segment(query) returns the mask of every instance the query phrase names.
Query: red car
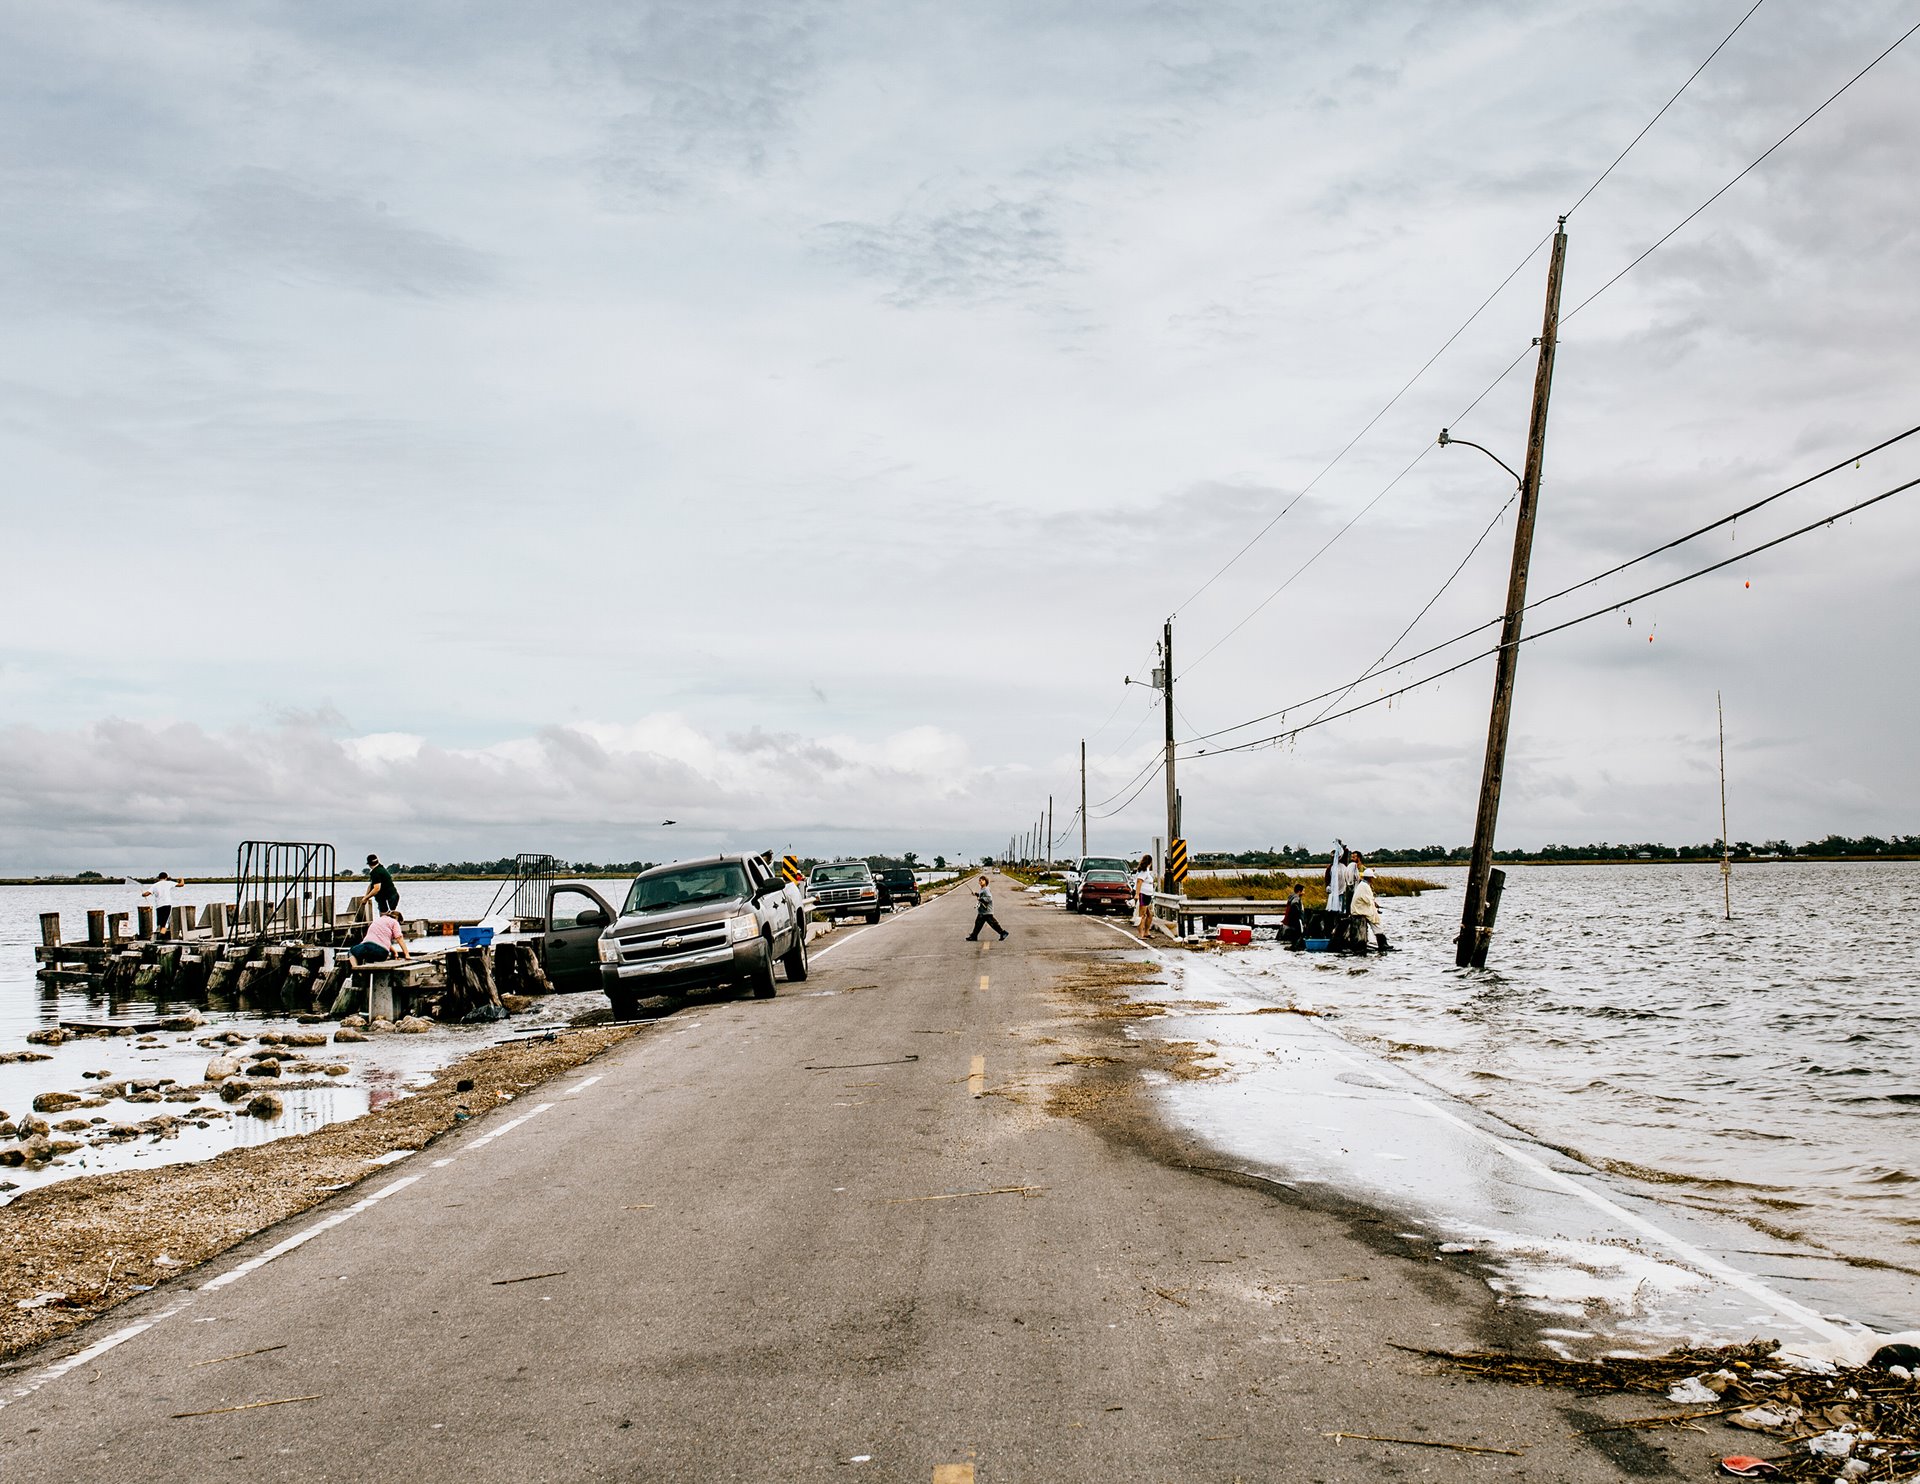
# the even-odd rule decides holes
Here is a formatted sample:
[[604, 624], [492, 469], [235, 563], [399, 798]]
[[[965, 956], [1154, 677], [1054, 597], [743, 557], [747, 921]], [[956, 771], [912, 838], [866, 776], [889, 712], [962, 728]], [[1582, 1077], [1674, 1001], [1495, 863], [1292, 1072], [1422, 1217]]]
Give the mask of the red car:
[[1091, 913], [1111, 911], [1124, 917], [1130, 915], [1133, 907], [1133, 894], [1129, 876], [1125, 872], [1106, 870], [1091, 870], [1086, 873], [1078, 888], [1078, 910]]

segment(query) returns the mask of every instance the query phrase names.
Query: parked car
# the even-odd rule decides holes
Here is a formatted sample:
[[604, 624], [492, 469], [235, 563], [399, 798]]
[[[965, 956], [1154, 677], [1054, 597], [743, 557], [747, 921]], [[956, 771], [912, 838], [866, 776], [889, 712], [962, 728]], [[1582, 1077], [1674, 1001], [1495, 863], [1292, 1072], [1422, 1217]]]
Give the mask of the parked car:
[[730, 854], [654, 867], [635, 878], [616, 921], [599, 936], [597, 948], [601, 985], [618, 1017], [631, 1018], [643, 997], [685, 997], [699, 990], [728, 985], [762, 999], [775, 994], [774, 964], [780, 962], [790, 983], [807, 978], [806, 911], [800, 892], [757, 856]]
[[1131, 872], [1133, 863], [1120, 858], [1085, 856], [1076, 861], [1065, 875], [1065, 905], [1069, 911], [1085, 911], [1081, 901], [1082, 883], [1090, 872], [1119, 872], [1123, 877]]
[[921, 899], [918, 884], [912, 869], [901, 867], [891, 867], [877, 870], [874, 875], [879, 894], [879, 902], [882, 907], [906, 905], [919, 906]]
[[1110, 911], [1125, 917], [1131, 912], [1132, 892], [1129, 875], [1123, 871], [1100, 869], [1091, 869], [1082, 876], [1074, 910], [1086, 913], [1098, 914]]
[[879, 922], [880, 910], [879, 888], [868, 863], [862, 860], [843, 860], [814, 867], [809, 877], [808, 894], [815, 916], [837, 919], [850, 916], [864, 916], [869, 923]]

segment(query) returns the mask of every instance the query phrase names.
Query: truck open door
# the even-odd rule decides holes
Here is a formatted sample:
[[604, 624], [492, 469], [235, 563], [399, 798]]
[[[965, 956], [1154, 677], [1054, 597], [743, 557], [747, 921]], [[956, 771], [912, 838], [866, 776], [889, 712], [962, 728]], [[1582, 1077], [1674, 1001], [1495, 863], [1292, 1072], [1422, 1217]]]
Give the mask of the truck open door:
[[542, 956], [547, 976], [556, 991], [567, 992], [599, 989], [598, 940], [616, 916], [607, 901], [585, 883], [572, 882], [557, 884], [549, 889], [542, 944]]

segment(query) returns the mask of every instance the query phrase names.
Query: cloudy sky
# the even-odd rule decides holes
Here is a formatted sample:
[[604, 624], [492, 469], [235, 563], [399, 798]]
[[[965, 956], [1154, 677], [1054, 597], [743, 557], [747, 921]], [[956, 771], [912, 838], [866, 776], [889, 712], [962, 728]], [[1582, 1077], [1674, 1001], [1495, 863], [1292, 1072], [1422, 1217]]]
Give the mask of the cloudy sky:
[[[545, 849], [584, 858], [660, 856], [712, 845], [993, 852], [1052, 795], [1064, 826], [1088, 738], [1095, 848], [1136, 848], [1161, 827], [1158, 783], [1121, 809], [1162, 725], [1144, 688], [1162, 620], [1175, 613], [1179, 735], [1189, 737], [1300, 703], [1367, 670], [1496, 519], [1512, 481], [1476, 451], [1433, 446], [1443, 423], [1521, 463], [1545, 249], [1342, 459], [1335, 455], [1538, 243], [1750, 4], [770, 3], [19, 0], [0, 13], [0, 507], [0, 869], [210, 867], [246, 836], [323, 839], [405, 860]], [[1634, 271], [1583, 302], [1910, 26], [1910, 4], [1768, 1], [1569, 222], [1564, 328], [1534, 570], [1536, 595], [1573, 583], [1917, 423], [1916, 37]], [[1920, 829], [1913, 747], [1919, 492], [1525, 650], [1501, 843], [1716, 836], [1714, 694], [1725, 692], [1735, 837]], [[1283, 746], [1194, 759], [1181, 772], [1195, 848], [1467, 840], [1492, 675], [1489, 661]], [[1723, 558], [1920, 474], [1920, 450], [1904, 444], [1533, 617], [1541, 627]], [[1400, 648], [1409, 653], [1495, 616], [1504, 591], [1509, 512]], [[1350, 703], [1418, 677], [1418, 668], [1359, 685]]]

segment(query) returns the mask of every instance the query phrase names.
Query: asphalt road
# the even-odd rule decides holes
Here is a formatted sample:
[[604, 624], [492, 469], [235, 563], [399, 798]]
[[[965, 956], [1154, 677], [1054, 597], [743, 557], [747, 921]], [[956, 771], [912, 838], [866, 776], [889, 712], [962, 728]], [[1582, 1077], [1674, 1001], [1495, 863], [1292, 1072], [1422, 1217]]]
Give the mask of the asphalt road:
[[[1046, 1095], [1124, 1031], [1092, 1022], [1053, 991], [1063, 973], [1128, 947], [1112, 928], [1030, 903], [1003, 880], [995, 891], [1011, 942], [966, 943], [972, 904], [964, 890], [816, 945], [813, 976], [768, 1000], [686, 1010], [571, 1077], [540, 1089], [0, 1376], [0, 1479], [33, 1480], [766, 1480], [980, 1481], [1511, 1479], [1580, 1481], [1675, 1476], [1642, 1434], [1573, 1435], [1591, 1419], [1558, 1394], [1444, 1378], [1386, 1342], [1445, 1346], [1486, 1340], [1491, 1311], [1471, 1278], [1390, 1255], [1366, 1241], [1366, 1223], [1187, 1169], [1163, 1147], [1048, 1111]], [[1521, 1457], [1328, 1437], [1338, 1431], [1521, 1451]]]

